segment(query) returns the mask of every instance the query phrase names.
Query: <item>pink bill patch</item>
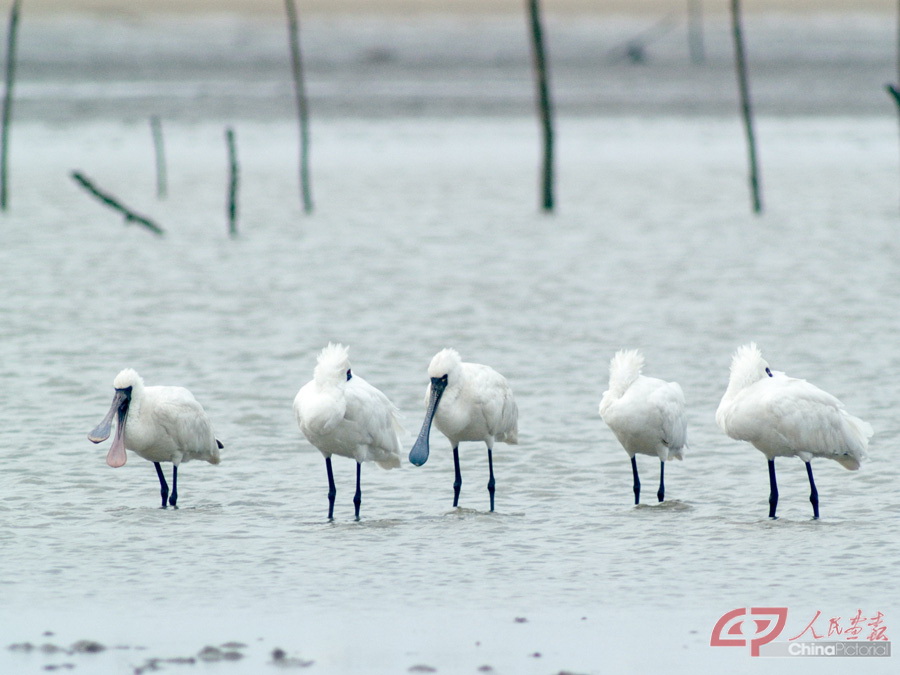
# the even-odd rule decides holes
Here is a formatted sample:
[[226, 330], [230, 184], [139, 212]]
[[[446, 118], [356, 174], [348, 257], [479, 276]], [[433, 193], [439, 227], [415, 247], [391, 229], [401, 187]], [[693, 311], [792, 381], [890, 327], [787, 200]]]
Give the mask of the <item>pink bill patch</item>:
[[106, 461], [109, 466], [116, 468], [123, 466], [126, 462], [127, 458], [124, 441], [124, 435], [121, 430], [122, 425], [118, 425], [115, 437], [108, 453]]

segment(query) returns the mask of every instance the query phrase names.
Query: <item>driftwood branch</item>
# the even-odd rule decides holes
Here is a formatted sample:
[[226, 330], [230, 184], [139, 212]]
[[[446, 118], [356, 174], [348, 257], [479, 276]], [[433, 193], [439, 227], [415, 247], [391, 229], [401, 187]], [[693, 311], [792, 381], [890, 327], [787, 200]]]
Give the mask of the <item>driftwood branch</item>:
[[74, 171], [70, 176], [89, 193], [102, 202], [111, 208], [118, 211], [124, 216], [126, 224], [133, 222], [142, 225], [153, 232], [158, 235], [164, 235], [164, 230], [151, 220], [135, 212], [122, 204], [114, 197], [100, 190], [87, 178], [81, 173]]
[[0, 121], [0, 209], [6, 210], [9, 198], [8, 189], [8, 141], [12, 107], [12, 94], [15, 75], [16, 47], [19, 16], [20, 0], [14, 0], [10, 11], [7, 40], [5, 83], [2, 112], [2, 121]]
[[898, 106], [900, 106], [900, 91], [894, 85], [889, 83], [885, 85], [886, 90]]

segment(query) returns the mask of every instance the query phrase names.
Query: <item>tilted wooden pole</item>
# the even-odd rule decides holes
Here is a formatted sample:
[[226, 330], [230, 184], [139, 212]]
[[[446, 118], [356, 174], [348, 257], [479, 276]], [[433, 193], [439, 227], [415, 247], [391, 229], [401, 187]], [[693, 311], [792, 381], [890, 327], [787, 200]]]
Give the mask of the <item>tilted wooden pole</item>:
[[900, 86], [900, 0], [898, 0], [897, 17], [897, 85], [890, 83], [885, 85], [887, 91], [898, 107], [898, 113], [900, 113], [900, 89], [897, 88]]
[[543, 210], [549, 212], [553, 210], [555, 205], [554, 192], [554, 139], [553, 110], [549, 87], [549, 82], [539, 3], [539, 0], [528, 0], [528, 4], [532, 41], [532, 50], [543, 141], [543, 151], [541, 181], [541, 202]]
[[5, 79], [5, 87], [3, 100], [2, 117], [0, 121], [0, 210], [6, 211], [9, 199], [8, 178], [8, 153], [9, 131], [12, 109], [12, 97], [15, 74], [16, 52], [17, 35], [19, 18], [20, 0], [14, 0], [10, 11], [7, 38], [7, 45]]
[[741, 103], [741, 108], [748, 145], [749, 167], [749, 179], [752, 197], [752, 206], [754, 213], [758, 214], [762, 212], [762, 204], [759, 173], [751, 103], [741, 22], [740, 0], [731, 0], [731, 13], [737, 74]]

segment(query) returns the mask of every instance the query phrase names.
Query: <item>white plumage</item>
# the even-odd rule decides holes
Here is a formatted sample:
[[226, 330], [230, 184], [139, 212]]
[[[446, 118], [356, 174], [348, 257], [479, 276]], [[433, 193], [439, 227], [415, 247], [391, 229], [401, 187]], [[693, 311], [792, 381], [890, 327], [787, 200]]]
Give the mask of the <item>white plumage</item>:
[[849, 414], [837, 398], [802, 379], [791, 378], [780, 372], [772, 372], [757, 346], [751, 343], [738, 348], [732, 359], [729, 384], [716, 413], [717, 424], [729, 437], [750, 442], [765, 455], [769, 463], [770, 479], [770, 517], [775, 517], [778, 496], [774, 470], [774, 457], [796, 456], [805, 461], [812, 491], [810, 499], [813, 504], [814, 517], [818, 518], [818, 496], [809, 462], [814, 456], [835, 460], [851, 471], [858, 469], [865, 458], [869, 439], [873, 434], [872, 426], [862, 420]]
[[[89, 435], [89, 439], [96, 444], [109, 438], [113, 417], [118, 416], [116, 434], [107, 456], [107, 463], [114, 468], [126, 464], [126, 449], [154, 463], [160, 480], [163, 508], [168, 504], [175, 507], [177, 500], [177, 469], [181, 463], [196, 459], [216, 464], [220, 462], [219, 449], [223, 446], [215, 437], [211, 424], [202, 406], [186, 388], [175, 386], [146, 386], [138, 373], [132, 369], [124, 369], [115, 378], [113, 403], [106, 417]], [[171, 497], [160, 467], [159, 462], [173, 462], [173, 483]]]
[[602, 396], [599, 408], [600, 417], [608, 425], [631, 458], [634, 481], [635, 504], [639, 503], [640, 485], [635, 458], [635, 454], [644, 454], [658, 457], [660, 461], [660, 487], [657, 494], [659, 501], [664, 501], [664, 464], [669, 458], [683, 459], [683, 450], [686, 446], [687, 426], [684, 395], [679, 384], [641, 375], [645, 359], [638, 350], [619, 350], [610, 361], [609, 389]]
[[373, 461], [386, 469], [400, 467], [400, 441], [399, 434], [402, 430], [397, 417], [398, 410], [382, 392], [351, 371], [347, 346], [329, 343], [318, 356], [313, 379], [301, 388], [295, 398], [293, 407], [301, 433], [325, 456], [329, 480], [329, 518], [333, 518], [333, 508], [335, 491], [330, 457], [334, 454], [354, 459], [357, 463], [357, 491], [354, 500], [358, 519], [361, 495], [359, 481], [361, 462]]
[[410, 453], [410, 461], [416, 465], [424, 465], [429, 453], [429, 434], [432, 421], [449, 440], [453, 449], [456, 478], [454, 484], [454, 506], [458, 505], [461, 482], [458, 454], [459, 443], [465, 441], [483, 441], [487, 444], [490, 476], [488, 486], [492, 512], [494, 508], [495, 482], [492, 465], [492, 448], [497, 441], [513, 444], [518, 442], [518, 410], [507, 380], [496, 371], [486, 365], [464, 362], [455, 349], [444, 349], [436, 354], [429, 365], [428, 372], [431, 382], [426, 392], [425, 400], [427, 411], [421, 432]]

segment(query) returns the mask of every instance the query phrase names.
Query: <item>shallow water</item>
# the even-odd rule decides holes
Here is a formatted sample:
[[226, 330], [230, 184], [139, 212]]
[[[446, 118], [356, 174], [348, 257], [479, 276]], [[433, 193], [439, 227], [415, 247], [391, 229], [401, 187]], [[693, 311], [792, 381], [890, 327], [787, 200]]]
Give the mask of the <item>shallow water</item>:
[[[749, 667], [745, 650], [708, 649], [708, 634], [719, 615], [737, 606], [788, 606], [798, 633], [818, 609], [830, 617], [883, 611], [891, 631], [900, 601], [891, 573], [900, 554], [897, 440], [898, 218], [896, 120], [891, 117], [764, 117], [759, 123], [767, 212], [750, 216], [740, 126], [730, 118], [605, 116], [560, 119], [558, 214], [536, 213], [536, 124], [528, 117], [465, 118], [323, 119], [314, 123], [315, 216], [301, 215], [295, 175], [295, 126], [290, 120], [239, 120], [236, 126], [242, 173], [239, 238], [227, 238], [224, 212], [225, 152], [221, 125], [178, 121], [166, 124], [171, 196], [157, 201], [148, 128], [111, 119], [65, 125], [26, 119], [17, 126], [12, 152], [12, 209], [2, 220], [0, 323], [0, 458], [0, 625], [7, 642], [92, 638], [172, 657], [216, 639], [250, 642], [250, 656], [227, 672], [257, 668], [275, 641], [328, 672], [403, 670], [420, 662], [468, 673], [482, 663], [471, 642], [483, 642], [495, 667], [512, 673], [668, 666], [686, 673], [705, 663], [738, 671]], [[487, 513], [486, 452], [476, 444], [462, 447], [462, 509], [452, 509], [452, 463], [446, 441], [434, 430], [429, 464], [390, 471], [364, 466], [362, 521], [352, 521], [353, 464], [337, 458], [335, 522], [328, 523], [324, 462], [298, 432], [290, 404], [328, 340], [349, 343], [354, 370], [387, 394], [404, 412], [407, 451], [421, 423], [428, 359], [446, 345], [507, 375], [520, 407], [520, 445], [496, 448], [497, 513]], [[814, 464], [823, 518], [812, 522], [805, 471], [799, 461], [779, 461], [780, 519], [767, 520], [768, 479], [762, 454], [721, 434], [713, 420], [735, 346], [757, 340], [772, 366], [833, 392], [876, 429], [867, 464], [856, 474], [824, 460]], [[158, 508], [158, 484], [150, 464], [132, 455], [124, 468], [112, 471], [86, 436], [108, 409], [115, 373], [129, 365], [151, 384], [184, 384], [203, 402], [225, 447], [221, 466], [189, 462], [180, 471], [178, 510]], [[648, 374], [681, 382], [689, 405], [689, 450], [667, 472], [667, 503], [654, 505], [657, 462], [639, 457], [646, 504], [633, 507], [629, 459], [596, 413], [612, 353], [623, 345], [644, 350]], [[129, 225], [84, 194], [67, 175], [76, 168], [168, 230], [162, 239]], [[3, 651], [0, 664], [37, 671], [50, 658]], [[145, 653], [122, 651], [100, 657], [108, 672], [140, 664]], [[641, 636], [651, 635], [661, 651], [647, 651]], [[517, 634], [516, 615], [530, 619]]]

